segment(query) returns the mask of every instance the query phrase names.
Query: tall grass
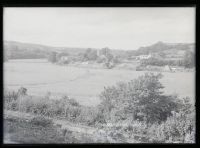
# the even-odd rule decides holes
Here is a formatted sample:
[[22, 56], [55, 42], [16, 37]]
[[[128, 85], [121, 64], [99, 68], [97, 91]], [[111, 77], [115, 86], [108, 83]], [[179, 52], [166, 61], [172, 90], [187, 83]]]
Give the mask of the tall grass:
[[64, 96], [57, 100], [49, 99], [51, 95], [47, 95], [43, 97], [39, 97], [26, 95], [21, 95], [17, 92], [13, 91], [9, 92], [10, 91], [6, 91], [4, 94], [4, 108], [7, 110], [17, 111], [34, 114], [35, 115], [45, 116], [53, 118], [60, 118], [68, 120], [73, 122], [77, 122], [87, 124], [93, 124], [96, 113], [96, 110], [92, 107], [86, 107], [82, 106], [74, 99], [67, 96]]

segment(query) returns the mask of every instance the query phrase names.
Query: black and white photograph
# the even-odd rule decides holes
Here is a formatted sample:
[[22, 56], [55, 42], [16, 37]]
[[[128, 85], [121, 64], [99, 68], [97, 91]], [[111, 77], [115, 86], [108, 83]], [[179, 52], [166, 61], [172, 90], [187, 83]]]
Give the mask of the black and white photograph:
[[148, 143], [152, 144], [159, 143], [196, 143], [196, 98], [195, 94], [196, 52], [195, 42], [196, 6], [188, 7], [3, 7], [3, 135], [3, 144], [74, 144], [123, 143], [139, 144]]

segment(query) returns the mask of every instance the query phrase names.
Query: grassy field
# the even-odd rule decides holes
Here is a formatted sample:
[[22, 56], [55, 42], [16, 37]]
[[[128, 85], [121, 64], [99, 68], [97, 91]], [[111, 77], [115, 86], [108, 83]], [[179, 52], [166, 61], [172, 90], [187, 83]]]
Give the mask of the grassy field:
[[[138, 71], [110, 69], [105, 69], [85, 68], [64, 66], [60, 66], [49, 63], [44, 60], [11, 60], [8, 62], [4, 63], [4, 89], [17, 89], [22, 86], [28, 89], [28, 94], [39, 95], [44, 95], [48, 92], [51, 92], [52, 95], [57, 96], [63, 95], [65, 94], [75, 98], [80, 104], [87, 105], [97, 105], [99, 102], [98, 96], [105, 86], [110, 86], [115, 84], [120, 81], [128, 81], [136, 78], [144, 73], [144, 71]], [[170, 94], [175, 93], [182, 97], [190, 96], [194, 101], [194, 93], [195, 89], [194, 85], [195, 81], [195, 76], [193, 72], [180, 72], [174, 73], [164, 72], [163, 74], [164, 76], [161, 81], [165, 88], [164, 90], [166, 94]]]

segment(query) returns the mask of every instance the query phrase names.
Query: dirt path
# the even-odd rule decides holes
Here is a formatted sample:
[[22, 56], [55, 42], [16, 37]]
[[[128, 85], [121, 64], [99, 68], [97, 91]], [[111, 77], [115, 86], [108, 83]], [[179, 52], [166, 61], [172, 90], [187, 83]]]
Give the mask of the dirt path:
[[[107, 137], [106, 132], [97, 128], [95, 128], [83, 125], [77, 124], [64, 120], [55, 119], [46, 117], [44, 118], [51, 119], [52, 119], [55, 126], [59, 127], [61, 130], [66, 129], [69, 131], [78, 133], [83, 134], [85, 134], [93, 136], [95, 134], [99, 139], [103, 139], [100, 137], [105, 137], [111, 141], [114, 142], [116, 141], [109, 137]], [[8, 118], [6, 117], [13, 118], [19, 118], [27, 120], [27, 121], [33, 119], [31, 118], [35, 117], [35, 116], [31, 114], [25, 113], [14, 111], [10, 111], [6, 110], [8, 111], [4, 111], [4, 118]], [[7, 143], [9, 142], [10, 144], [10, 141], [7, 141]], [[8, 139], [10, 138], [5, 138]]]

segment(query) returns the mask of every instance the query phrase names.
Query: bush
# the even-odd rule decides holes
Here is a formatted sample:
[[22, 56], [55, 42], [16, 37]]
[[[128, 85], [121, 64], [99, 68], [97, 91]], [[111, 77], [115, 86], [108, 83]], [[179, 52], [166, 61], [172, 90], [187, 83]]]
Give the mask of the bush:
[[32, 118], [30, 122], [35, 125], [38, 126], [47, 127], [48, 126], [52, 126], [53, 124], [53, 123], [52, 119], [48, 119], [42, 116], [38, 116], [33, 118]]
[[145, 75], [141, 76], [137, 79], [131, 81], [127, 83], [123, 82], [119, 83], [115, 86], [105, 88], [103, 92], [101, 93], [100, 98], [102, 101], [99, 107], [103, 114], [106, 121], [108, 122], [113, 121], [111, 122], [116, 122], [129, 119], [133, 121], [136, 120], [144, 121], [148, 123], [159, 122], [166, 120], [169, 115], [170, 117], [172, 111], [176, 109], [177, 105], [175, 101], [177, 98], [174, 96], [167, 96], [162, 94], [164, 93], [160, 90], [164, 88], [163, 87], [159, 80], [162, 76], [161, 74], [155, 75], [152, 73], [146, 73]]
[[97, 58], [97, 51], [93, 49], [89, 48], [85, 51], [85, 52], [83, 56], [84, 60], [87, 61], [95, 61]]
[[18, 110], [18, 98], [19, 96], [17, 92], [13, 91], [4, 91], [4, 108], [10, 110], [14, 110], [14, 111]]
[[49, 53], [48, 57], [48, 61], [52, 63], [56, 63], [58, 59], [57, 58], [57, 53], [56, 52], [53, 52]]
[[30, 113], [37, 115], [42, 115], [50, 117], [63, 117], [68, 119], [69, 120], [75, 121], [75, 120], [80, 114], [82, 106], [80, 106], [78, 102], [74, 99], [73, 98], [71, 99], [67, 96], [63, 96], [61, 99], [57, 100], [49, 99], [49, 98], [51, 94], [49, 92], [46, 96], [42, 97], [37, 97], [25, 95], [26, 96], [18, 96], [18, 93], [14, 92], [7, 92], [4, 94], [5, 104], [5, 109]]
[[176, 114], [175, 116], [175, 114], [167, 119], [166, 122], [164, 122], [160, 124], [154, 124], [149, 128], [148, 133], [152, 139], [153, 141], [162, 142], [166, 142], [173, 143], [178, 141], [180, 143], [188, 143], [195, 142], [195, 126], [194, 115], [184, 115], [180, 113]]

